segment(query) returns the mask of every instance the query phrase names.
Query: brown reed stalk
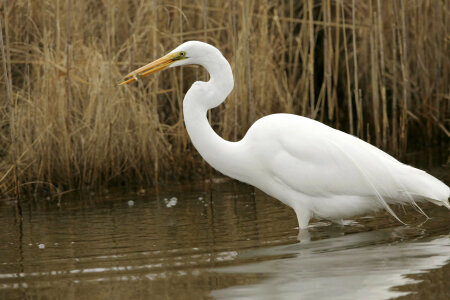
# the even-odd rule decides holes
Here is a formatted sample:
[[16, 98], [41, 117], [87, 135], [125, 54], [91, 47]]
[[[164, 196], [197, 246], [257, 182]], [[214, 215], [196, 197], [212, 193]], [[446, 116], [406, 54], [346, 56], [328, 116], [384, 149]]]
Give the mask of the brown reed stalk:
[[71, 0], [67, 0], [67, 5], [66, 36], [66, 45], [65, 49], [66, 59], [66, 97], [66, 101], [67, 113], [66, 120], [67, 124], [66, 125], [70, 132], [70, 126], [71, 122], [70, 118], [71, 96], [71, 58], [71, 9], [72, 11], [71, 4]]
[[[349, 132], [350, 134], [354, 134], [353, 115], [353, 104], [352, 106], [353, 100], [352, 101], [351, 82], [350, 74], [349, 57], [348, 52], [347, 39], [346, 28], [344, 27], [342, 28], [344, 43], [343, 41], [344, 49], [345, 70], [346, 76], [346, 87], [348, 112]], [[342, 2], [337, 5], [341, 7], [341, 13], [343, 22], [345, 21], [345, 17], [344, 6]]]
[[4, 23], [5, 29], [5, 39], [6, 59], [6, 63], [9, 76], [9, 81], [12, 88], [13, 85], [13, 79], [11, 75], [12, 74], [11, 69], [11, 54], [9, 44], [9, 39], [10, 41], [9, 34], [9, 18], [8, 13], [9, 9], [9, 5], [7, 0], [4, 0], [3, 3], [4, 11], [3, 9], [4, 15], [4, 19], [5, 19]]
[[382, 13], [382, 8], [380, 0], [377, 0], [377, 27], [379, 47], [379, 51], [380, 81], [382, 108], [382, 145], [383, 149], [387, 149], [387, 141], [388, 137], [387, 135], [389, 124], [387, 109], [386, 89], [385, 80], [385, 66], [384, 43], [383, 34]]
[[54, 23], [54, 33], [55, 35], [54, 48], [56, 52], [59, 52], [60, 46], [60, 15], [59, 0], [54, 0], [54, 16], [55, 14]]
[[26, 26], [25, 31], [26, 31], [25, 44], [26, 48], [25, 55], [25, 68], [23, 86], [22, 88], [26, 91], [28, 98], [29, 99], [31, 92], [30, 71], [29, 55], [30, 53], [30, 32], [31, 10], [31, 5], [30, 0], [27, 0]]
[[400, 119], [400, 153], [404, 153], [406, 151], [407, 143], [407, 117], [409, 97], [409, 81], [408, 58], [407, 35], [406, 19], [405, 12], [406, 7], [403, 0], [400, 0], [400, 8], [401, 30], [401, 40], [400, 55], [401, 59], [402, 79], [403, 79], [402, 88], [403, 93], [402, 98], [402, 107]]
[[243, 7], [244, 5], [244, 24], [245, 40], [245, 44], [247, 64], [246, 63], [247, 69], [246, 68], [247, 77], [248, 99], [249, 107], [248, 116], [248, 124], [252, 124], [254, 120], [253, 95], [252, 79], [251, 68], [250, 46], [249, 35], [249, 17], [250, 13], [249, 8], [249, 4], [247, 0], [244, 0]]
[[[392, 127], [392, 133], [391, 140], [392, 138], [391, 148], [394, 154], [398, 156], [398, 127], [397, 108], [398, 104], [397, 103], [398, 99], [397, 80], [397, 67], [395, 63], [392, 63], [392, 88], [391, 86], [392, 92], [392, 115], [391, 119]], [[392, 61], [394, 62], [396, 59], [398, 54], [397, 53], [397, 22], [395, 16], [396, 16], [395, 1], [393, 1], [391, 8], [391, 13], [393, 21], [392, 22]]]
[[315, 41], [314, 36], [313, 13], [313, 0], [308, 0], [308, 9], [309, 29], [309, 57], [308, 61], [309, 83], [309, 89], [310, 95], [309, 93], [310, 107], [310, 117], [315, 118], [314, 112], [315, 110], [315, 91], [314, 84], [315, 86], [314, 77], [314, 57]]
[[[270, 8], [268, 0], [265, 0], [263, 5], [260, 6], [260, 11], [263, 16], [260, 26], [259, 30], [254, 34], [259, 36], [258, 49], [265, 49], [267, 55], [262, 57], [262, 69], [266, 70], [271, 67], [269, 59], [265, 59], [265, 57], [271, 56], [271, 48], [269, 38], [269, 10]], [[271, 107], [272, 100], [265, 92], [260, 93], [267, 85], [269, 79], [268, 72], [260, 72], [258, 77], [261, 79], [257, 80], [258, 87], [254, 89], [261, 91], [256, 95], [262, 106]], [[299, 67], [299, 63], [298, 46], [294, 49], [292, 49], [293, 57], [292, 68], [292, 72], [295, 72]], [[294, 87], [290, 98], [289, 99], [293, 108], [294, 104], [294, 100], [297, 96], [298, 92], [298, 88], [296, 89], [297, 83], [294, 76], [292, 76], [294, 82], [290, 83]], [[294, 15], [294, 4], [292, 1], [290, 4], [290, 14]]]
[[[336, 123], [336, 128], [339, 129], [341, 128], [339, 115], [340, 113], [339, 108], [337, 91], [340, 63], [341, 58], [338, 54], [341, 47], [341, 41], [340, 30], [336, 30], [335, 35], [336, 35], [335, 39], [335, 43], [334, 52], [332, 47], [331, 49], [332, 53], [335, 59], [334, 65], [332, 73], [333, 79], [333, 93], [332, 93], [334, 112]], [[337, 23], [340, 23], [340, 13], [339, 4], [336, 4], [335, 9], [335, 18]], [[331, 1], [327, 0], [327, 8], [330, 13], [328, 18], [328, 22], [331, 23]], [[328, 26], [329, 35], [333, 34], [330, 26]]]
[[[441, 78], [440, 74], [441, 66], [441, 60], [442, 58], [439, 49], [441, 49], [439, 37], [438, 26], [437, 22], [434, 22], [433, 30], [434, 32], [434, 37], [436, 46], [434, 50], [435, 52], [435, 81], [436, 91], [434, 99], [434, 107], [435, 113], [434, 111], [436, 121], [435, 124], [435, 132], [437, 127], [439, 127], [440, 121], [439, 107], [440, 97], [438, 96], [441, 89], [440, 87], [441, 83]], [[442, 11], [439, 8], [439, 1], [435, 1], [434, 10], [434, 19], [439, 21], [439, 13]], [[431, 131], [427, 134], [431, 135]]]
[[377, 68], [378, 68], [378, 61], [377, 56], [378, 50], [378, 46], [376, 42], [375, 33], [376, 29], [374, 19], [374, 13], [372, 5], [372, 2], [370, 2], [369, 7], [370, 21], [371, 19], [370, 38], [369, 37], [370, 44], [370, 57], [371, 65], [370, 70], [371, 76], [372, 108], [373, 120], [372, 124], [374, 124], [376, 144], [379, 147], [381, 144], [381, 135], [380, 126], [379, 119], [380, 121], [379, 112], [379, 84]]
[[[177, 99], [179, 109], [181, 109], [182, 105], [182, 101], [184, 93], [184, 74], [182, 69], [180, 69], [178, 74], [179, 82], [179, 91]], [[182, 14], [178, 14], [177, 23], [178, 21], [178, 27], [179, 38], [178, 40], [180, 45], [184, 40], [184, 35], [183, 18]], [[184, 1], [180, 0], [178, 2], [178, 6], [182, 11], [183, 7], [183, 2]], [[181, 112], [178, 114], [179, 118], [179, 123], [182, 123], [183, 121], [182, 113]], [[182, 134], [182, 133], [184, 129], [180, 125], [178, 128], [178, 134]], [[203, 74], [205, 74], [205, 70], [202, 70]]]
[[329, 40], [329, 33], [327, 24], [328, 22], [330, 12], [327, 6], [327, 0], [322, 0], [323, 16], [325, 25], [323, 29], [324, 35], [324, 49], [323, 53], [324, 59], [324, 76], [325, 80], [324, 81], [326, 88], [326, 97], [328, 104], [328, 119], [332, 121], [334, 109], [333, 105], [331, 79], [331, 60], [332, 58], [330, 45]]
[[[157, 0], [153, 0], [152, 3], [153, 26], [152, 27], [152, 38], [153, 60], [157, 59], [159, 53], [157, 52], [158, 44], [157, 19], [158, 21], [157, 13], [158, 5]], [[154, 151], [153, 149], [154, 157], [154, 176], [155, 184], [158, 185], [159, 181], [159, 154], [158, 156], [159, 142], [156, 138], [153, 145]], [[154, 123], [154, 127], [158, 129], [158, 114], [157, 109], [158, 102], [157, 104], [158, 98], [156, 94], [151, 97], [152, 99], [151, 104], [154, 109], [154, 118], [153, 116]], [[159, 83], [158, 78], [155, 78], [152, 85], [152, 90], [157, 90]]]
[[[29, 56], [30, 52], [30, 32], [31, 10], [31, 5], [30, 0], [27, 1], [26, 23], [26, 27], [25, 29], [26, 33], [25, 42], [26, 46], [25, 55], [25, 65], [24, 78], [22, 88], [25, 92], [27, 101], [32, 102], [31, 93], [30, 70]], [[26, 119], [30, 119], [36, 122], [36, 113], [37, 107], [35, 107], [34, 111], [30, 110], [28, 113], [29, 117], [30, 115], [34, 116]], [[29, 178], [34, 176], [31, 169], [27, 170], [28, 175], [26, 176]], [[36, 130], [31, 130], [30, 134], [34, 139], [36, 136]], [[30, 197], [31, 190], [28, 190]]]
[[[239, 77], [238, 59], [237, 61], [238, 54], [238, 45], [237, 22], [237, 0], [232, 0], [231, 10], [232, 18], [232, 24], [233, 44], [234, 66], [234, 74], [236, 78], [240, 78]], [[237, 97], [238, 95], [237, 91], [239, 88], [239, 83], [235, 81], [234, 86], [233, 99], [234, 103], [233, 108], [233, 141], [237, 141], [238, 121], [238, 101]]]
[[[67, 0], [66, 6], [67, 10], [66, 11], [67, 15], [66, 24], [66, 44], [65, 48], [66, 62], [66, 99], [64, 115], [65, 123], [66, 130], [62, 132], [65, 140], [64, 147], [65, 160], [67, 161], [64, 165], [66, 172], [66, 177], [70, 178], [72, 171], [71, 165], [69, 162], [71, 159], [71, 141], [70, 134], [72, 125], [71, 118], [72, 107], [71, 90], [72, 85], [71, 78], [71, 14], [71, 0]], [[68, 180], [69, 189], [72, 189], [72, 182]]]
[[363, 137], [364, 128], [363, 125], [362, 104], [361, 101], [359, 85], [358, 66], [357, 58], [358, 54], [356, 43], [356, 13], [355, 0], [352, 0], [352, 25], [353, 23], [352, 32], [353, 49], [354, 73], [354, 89], [355, 101], [357, 116], [357, 136]]

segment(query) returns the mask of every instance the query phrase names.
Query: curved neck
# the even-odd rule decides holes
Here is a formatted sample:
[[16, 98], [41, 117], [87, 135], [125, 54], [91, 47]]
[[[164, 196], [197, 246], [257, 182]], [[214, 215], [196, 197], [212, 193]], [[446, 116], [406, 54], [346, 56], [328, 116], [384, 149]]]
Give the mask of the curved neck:
[[219, 58], [216, 57], [214, 61], [208, 61], [200, 63], [208, 70], [211, 79], [207, 82], [195, 82], [186, 94], [183, 102], [184, 118], [186, 128], [193, 144], [203, 158], [214, 168], [224, 174], [240, 180], [245, 181], [239, 171], [242, 160], [239, 155], [239, 142], [230, 142], [223, 139], [217, 135], [210, 125], [207, 118], [207, 113], [208, 109], [215, 107], [224, 101], [233, 88], [233, 77], [230, 65], [221, 54]]

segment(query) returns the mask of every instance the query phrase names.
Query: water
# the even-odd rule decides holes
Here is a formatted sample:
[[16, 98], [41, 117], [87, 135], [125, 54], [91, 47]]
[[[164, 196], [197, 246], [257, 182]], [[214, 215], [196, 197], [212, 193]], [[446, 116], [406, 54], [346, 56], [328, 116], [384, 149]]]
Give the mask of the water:
[[[162, 187], [159, 191], [134, 189], [97, 195], [68, 195], [59, 202], [40, 199], [24, 201], [20, 220], [14, 201], [0, 202], [0, 299], [212, 299], [386, 299], [398, 297], [402, 299], [450, 299], [450, 287], [448, 283], [450, 268], [449, 210], [431, 205], [423, 205], [424, 210], [432, 217], [429, 221], [415, 211], [397, 209], [399, 216], [411, 226], [404, 226], [385, 213], [363, 216], [349, 220], [344, 228], [325, 222], [314, 222], [309, 232], [309, 240], [303, 237], [299, 243], [296, 218], [292, 210], [279, 202], [248, 186], [231, 181], [225, 180], [213, 184], [213, 192], [209, 191], [208, 184], [191, 184]], [[449, 167], [441, 167], [446, 157], [427, 156], [428, 160], [414, 163], [444, 178], [448, 182]]]

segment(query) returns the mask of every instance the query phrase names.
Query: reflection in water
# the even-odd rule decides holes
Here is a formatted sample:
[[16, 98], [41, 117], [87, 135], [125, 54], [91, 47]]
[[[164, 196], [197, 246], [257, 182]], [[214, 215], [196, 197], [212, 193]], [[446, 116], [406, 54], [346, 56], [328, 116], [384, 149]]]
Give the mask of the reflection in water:
[[418, 273], [429, 269], [441, 267], [450, 259], [450, 241], [448, 235], [428, 241], [414, 242], [403, 242], [398, 240], [405, 228], [398, 228], [391, 231], [378, 231], [359, 233], [310, 243], [284, 246], [252, 251], [244, 254], [248, 257], [255, 257], [287, 255], [290, 256], [256, 263], [217, 269], [215, 271], [239, 274], [245, 274], [252, 273], [264, 275], [265, 279], [250, 285], [235, 286], [212, 292], [213, 297], [220, 299], [373, 299], [387, 299], [409, 293], [392, 290], [389, 288], [415, 282], [404, 275]]
[[[412, 227], [398, 227], [399, 223], [384, 212], [349, 220], [347, 226], [342, 227], [323, 222], [314, 222], [309, 230], [310, 242], [297, 242], [297, 220], [291, 209], [245, 185], [229, 182], [214, 184], [212, 194], [203, 186], [173, 186], [156, 194], [133, 191], [113, 193], [95, 197], [81, 195], [78, 199], [63, 198], [60, 204], [43, 200], [22, 202], [22, 218], [17, 218], [17, 203], [0, 201], [0, 299], [209, 299], [213, 296], [219, 298], [325, 298], [382, 299], [402, 294], [398, 291], [420, 293], [417, 299], [450, 299], [448, 288], [450, 218], [448, 210], [431, 205], [422, 207], [432, 219], [425, 222], [424, 217], [410, 209], [406, 214], [399, 208], [398, 215]], [[433, 287], [423, 288], [408, 275], [423, 271], [431, 283]]]
[[[207, 296], [212, 289], [237, 284], [238, 279], [221, 276], [209, 271], [210, 267], [224, 266], [234, 262], [238, 252], [267, 245], [294, 242], [296, 237], [295, 218], [290, 210], [274, 200], [262, 197], [257, 203], [251, 189], [244, 185], [236, 185], [228, 183], [216, 186], [211, 198], [202, 187], [186, 187], [172, 186], [170, 190], [162, 191], [157, 195], [137, 195], [134, 191], [88, 198], [62, 200], [60, 208], [54, 203], [43, 201], [28, 201], [23, 206], [23, 222], [15, 222], [15, 202], [0, 202], [0, 299], [22, 299], [28, 297], [45, 297], [49, 299], [60, 298], [63, 294], [65, 299], [98, 299], [151, 298], [166, 299], [196, 299]], [[19, 239], [19, 225], [23, 232]]]

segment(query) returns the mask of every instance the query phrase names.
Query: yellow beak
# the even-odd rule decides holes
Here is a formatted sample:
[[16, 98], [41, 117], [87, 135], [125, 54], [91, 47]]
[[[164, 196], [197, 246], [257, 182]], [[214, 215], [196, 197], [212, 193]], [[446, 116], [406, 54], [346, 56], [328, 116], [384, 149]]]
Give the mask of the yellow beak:
[[171, 53], [173, 54], [168, 54], [146, 65], [131, 72], [125, 76], [119, 81], [118, 85], [122, 85], [127, 84], [136, 80], [137, 81], [139, 77], [141, 77], [149, 75], [165, 69], [178, 59], [179, 55], [178, 53]]

